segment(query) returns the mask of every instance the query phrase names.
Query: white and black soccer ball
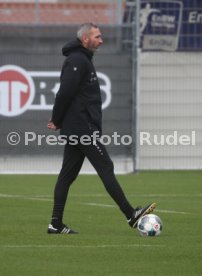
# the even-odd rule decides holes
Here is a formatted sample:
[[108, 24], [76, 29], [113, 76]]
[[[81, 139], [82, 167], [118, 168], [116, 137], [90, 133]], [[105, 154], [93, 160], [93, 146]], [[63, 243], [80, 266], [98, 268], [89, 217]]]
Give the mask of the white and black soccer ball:
[[138, 232], [139, 230], [140, 235], [145, 236], [157, 236], [161, 234], [163, 228], [163, 224], [160, 218], [156, 215], [152, 214], [150, 214], [143, 216], [138, 222], [137, 226]]

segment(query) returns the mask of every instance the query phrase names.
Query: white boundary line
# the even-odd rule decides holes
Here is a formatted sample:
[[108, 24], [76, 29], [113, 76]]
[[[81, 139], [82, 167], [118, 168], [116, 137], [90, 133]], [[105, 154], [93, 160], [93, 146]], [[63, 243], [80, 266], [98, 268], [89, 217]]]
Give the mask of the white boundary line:
[[[202, 195], [202, 194], [195, 194], [191, 195], [187, 194], [130, 194], [130, 197], [137, 197], [135, 198], [142, 197], [158, 197], [156, 198], [165, 197], [201, 197]], [[72, 194], [71, 197], [105, 197], [107, 198], [108, 196], [105, 192], [105, 194], [96, 193], [98, 194]], [[0, 193], [0, 197], [9, 197], [11, 198], [13, 197], [26, 198], [30, 196], [21, 195], [5, 194]], [[34, 195], [33, 198], [48, 198], [52, 197], [52, 195]]]
[[113, 244], [93, 245], [36, 245], [28, 244], [26, 245], [4, 245], [0, 246], [0, 248], [12, 248], [10, 249], [17, 248], [80, 248], [78, 249], [85, 248], [121, 248], [146, 247], [165, 247], [165, 245], [157, 245], [151, 244], [153, 245], [143, 244]]
[[[165, 210], [155, 209], [155, 212], [163, 213], [178, 214], [185, 215], [190, 214], [192, 213], [181, 211], [169, 210]], [[111, 207], [113, 208], [117, 206], [113, 205], [103, 204], [98, 203], [94, 203], [90, 202], [91, 203], [83, 203], [83, 205], [93, 206], [100, 207]]]
[[28, 200], [44, 201], [53, 201], [53, 200], [48, 198], [44, 198], [40, 196], [33, 197], [32, 195], [32, 197], [20, 195], [14, 195], [4, 194], [0, 194], [0, 198], [16, 198]]
[[[1, 194], [0, 193], [0, 198], [17, 198], [27, 200], [44, 201], [52, 202], [54, 200], [50, 198], [46, 198], [49, 196], [38, 195], [30, 197], [30, 196], [17, 195]], [[104, 208], [114, 208], [117, 206], [110, 204], [105, 204], [92, 202], [88, 202], [86, 203], [82, 203], [82, 205], [92, 206]], [[161, 213], [178, 214], [184, 215], [191, 214], [190, 212], [179, 211], [173, 210], [167, 210], [155, 209], [155, 211]], [[97, 194], [98, 197], [102, 196], [101, 194]], [[87, 195], [85, 196], [90, 196], [88, 195]], [[78, 197], [80, 196], [79, 194]], [[199, 196], [201, 196], [200, 194]]]
[[156, 212], [163, 213], [176, 214], [180, 214], [184, 215], [191, 214], [190, 212], [178, 211], [171, 210], [167, 210], [155, 209]]
[[105, 207], [114, 208], [117, 206], [108, 204], [93, 203], [83, 203], [83, 205], [92, 206], [101, 207]]

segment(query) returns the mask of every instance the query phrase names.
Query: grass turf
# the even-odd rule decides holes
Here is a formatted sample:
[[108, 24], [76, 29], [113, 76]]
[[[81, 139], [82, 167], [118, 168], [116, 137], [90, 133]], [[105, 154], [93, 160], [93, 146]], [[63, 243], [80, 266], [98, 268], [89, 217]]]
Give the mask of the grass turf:
[[50, 218], [53, 204], [52, 197], [56, 176], [32, 175], [0, 175], [0, 216], [1, 220], [0, 229], [0, 275], [41, 275], [57, 276], [69, 275], [73, 276], [88, 275], [98, 276], [105, 275], [115, 276], [140, 275], [202, 275], [202, 240], [201, 236], [202, 222], [201, 218], [202, 208], [202, 191], [201, 187], [202, 171], [188, 171], [170, 172], [142, 172], [138, 174], [118, 176], [119, 181], [129, 200], [134, 206], [141, 205], [156, 201], [158, 206], [155, 213], [160, 216], [164, 224], [163, 233], [157, 237], [141, 237], [136, 230], [129, 228], [123, 216], [105, 191], [101, 182], [97, 176], [80, 176], [71, 188], [68, 203], [65, 210], [64, 222], [74, 229], [79, 231], [79, 235], [47, 235], [46, 231]]

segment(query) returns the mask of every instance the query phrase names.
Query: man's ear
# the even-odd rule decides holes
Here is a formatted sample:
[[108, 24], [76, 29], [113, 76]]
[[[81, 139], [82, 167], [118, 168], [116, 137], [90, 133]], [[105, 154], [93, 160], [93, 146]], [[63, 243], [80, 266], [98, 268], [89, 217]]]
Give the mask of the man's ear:
[[85, 43], [89, 41], [89, 38], [85, 33], [82, 38], [82, 39], [84, 42]]

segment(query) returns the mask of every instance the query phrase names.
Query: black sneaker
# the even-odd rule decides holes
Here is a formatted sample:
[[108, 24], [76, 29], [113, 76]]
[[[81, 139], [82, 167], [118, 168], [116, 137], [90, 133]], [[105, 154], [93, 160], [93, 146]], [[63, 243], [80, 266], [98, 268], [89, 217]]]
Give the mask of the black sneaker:
[[70, 229], [71, 228], [69, 228], [64, 224], [60, 225], [62, 226], [58, 228], [56, 228], [52, 226], [54, 225], [50, 224], [49, 223], [47, 233], [50, 234], [75, 234], [79, 233], [75, 231]]
[[145, 215], [150, 213], [153, 212], [153, 211], [156, 207], [156, 203], [152, 203], [147, 206], [143, 208], [138, 207], [135, 209], [134, 210], [133, 215], [132, 213], [132, 218], [128, 220], [128, 224], [133, 228], [136, 228], [137, 226], [138, 220]]

